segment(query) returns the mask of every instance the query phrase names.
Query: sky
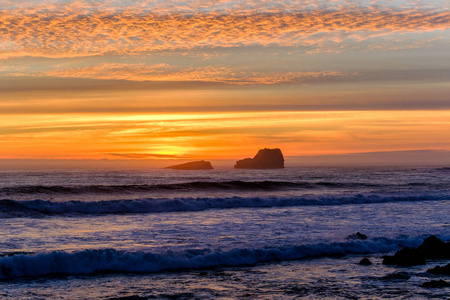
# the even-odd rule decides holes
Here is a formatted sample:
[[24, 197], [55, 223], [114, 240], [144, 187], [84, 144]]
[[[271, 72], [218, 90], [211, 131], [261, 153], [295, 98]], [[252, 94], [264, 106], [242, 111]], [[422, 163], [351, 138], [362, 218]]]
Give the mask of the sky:
[[434, 149], [450, 151], [450, 2], [446, 0], [397, 1], [393, 0], [317, 0], [245, 1], [223, 0], [210, 1], [112, 0], [31, 0], [18, 1], [0, 0], [0, 159], [227, 159], [253, 156], [261, 147], [280, 148], [286, 156]]

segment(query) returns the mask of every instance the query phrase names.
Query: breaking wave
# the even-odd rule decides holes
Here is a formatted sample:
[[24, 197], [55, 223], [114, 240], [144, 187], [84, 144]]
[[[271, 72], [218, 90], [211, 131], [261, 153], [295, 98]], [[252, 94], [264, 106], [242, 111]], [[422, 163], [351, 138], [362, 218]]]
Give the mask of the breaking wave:
[[366, 195], [359, 194], [346, 196], [340, 195], [315, 196], [293, 197], [240, 197], [210, 198], [206, 197], [161, 199], [149, 198], [130, 200], [79, 201], [56, 202], [44, 200], [30, 200], [26, 201], [6, 200], [0, 200], [0, 218], [19, 217], [36, 217], [50, 215], [59, 215], [63, 216], [78, 215], [121, 214], [154, 213], [181, 211], [200, 211], [208, 209], [222, 209], [256, 207], [278, 207], [301, 206], [317, 206], [395, 202], [418, 201], [429, 201], [450, 200], [450, 195], [446, 194], [440, 195], [420, 195], [396, 196]]
[[[339, 188], [351, 188], [378, 187], [387, 186], [386, 182], [382, 184], [372, 183], [346, 182], [320, 181], [316, 182], [265, 181], [264, 181], [237, 181], [210, 182], [206, 181], [199, 181], [182, 183], [139, 185], [83, 185], [67, 186], [29, 185], [5, 187], [0, 188], [0, 195], [29, 194], [61, 195], [74, 194], [103, 194], [144, 192], [167, 191], [185, 191], [208, 190], [241, 190], [246, 191], [259, 190], [263, 191], [272, 190], [295, 189]], [[430, 184], [420, 183], [426, 186]]]
[[397, 240], [382, 238], [378, 238], [368, 241], [350, 241], [339, 243], [322, 243], [282, 247], [251, 249], [239, 248], [225, 251], [208, 249], [197, 249], [156, 253], [140, 251], [134, 252], [112, 249], [86, 250], [70, 253], [62, 251], [55, 251], [47, 253], [33, 254], [20, 254], [0, 257], [0, 279], [9, 279], [25, 277], [32, 277], [54, 275], [73, 275], [107, 273], [130, 273], [190, 270], [229, 266], [238, 266], [253, 265], [258, 263], [291, 260], [299, 260], [304, 258], [345, 256], [351, 254], [363, 254], [389, 252], [403, 246], [415, 246], [420, 243], [419, 239]]

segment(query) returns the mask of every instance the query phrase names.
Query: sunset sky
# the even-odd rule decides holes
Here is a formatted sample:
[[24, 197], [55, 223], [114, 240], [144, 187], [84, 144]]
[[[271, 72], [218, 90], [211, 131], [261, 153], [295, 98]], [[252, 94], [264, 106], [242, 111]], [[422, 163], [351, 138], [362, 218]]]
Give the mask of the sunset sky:
[[260, 147], [279, 147], [287, 156], [426, 149], [450, 150], [450, 2], [446, 0], [372, 0], [352, 1], [340, 0], [244, 1], [222, 0], [211, 1], [65, 0], [0, 0], [0, 159], [107, 159], [148, 158], [219, 159], [253, 156]]

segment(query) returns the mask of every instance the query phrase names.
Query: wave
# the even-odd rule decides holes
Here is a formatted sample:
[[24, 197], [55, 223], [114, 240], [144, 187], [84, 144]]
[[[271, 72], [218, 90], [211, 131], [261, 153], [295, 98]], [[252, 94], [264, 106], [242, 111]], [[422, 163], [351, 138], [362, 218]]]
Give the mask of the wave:
[[81, 215], [120, 214], [154, 213], [184, 211], [200, 211], [208, 209], [223, 209], [257, 207], [278, 207], [301, 206], [317, 206], [359, 204], [395, 202], [431, 201], [450, 200], [450, 194], [438, 195], [419, 195], [397, 196], [366, 195], [358, 194], [356, 195], [338, 195], [316, 196], [292, 197], [251, 197], [205, 198], [200, 197], [196, 198], [183, 198], [161, 199], [148, 198], [132, 200], [75, 201], [59, 202], [55, 202], [44, 200], [31, 200], [27, 201], [5, 200], [0, 200], [0, 218], [23, 217], [34, 217], [58, 215], [62, 216]]
[[439, 167], [441, 168], [436, 168], [436, 170], [441, 171], [450, 171], [450, 167]]
[[0, 195], [29, 194], [43, 194], [47, 195], [52, 194], [103, 194], [122, 193], [143, 192], [166, 191], [216, 190], [272, 190], [295, 189], [335, 188], [370, 187], [378, 187], [383, 185], [368, 183], [345, 183], [328, 181], [314, 182], [267, 181], [240, 181], [229, 181], [217, 182], [201, 181], [181, 183], [164, 184], [142, 185], [93, 185], [61, 186], [30, 185], [6, 187], [0, 188]]
[[86, 250], [70, 253], [62, 251], [55, 251], [47, 253], [33, 254], [20, 254], [12, 256], [0, 257], [0, 279], [7, 279], [55, 275], [80, 275], [104, 273], [142, 273], [166, 271], [189, 270], [229, 266], [244, 266], [270, 262], [290, 260], [299, 260], [304, 258], [345, 256], [351, 254], [363, 254], [389, 252], [404, 246], [416, 246], [421, 242], [417, 239], [403, 240], [395, 240], [383, 238], [377, 238], [369, 241], [352, 241], [337, 243], [323, 243], [282, 247], [251, 249], [239, 248], [226, 251], [207, 249], [196, 249], [158, 253], [140, 251], [136, 252], [123, 251], [114, 249]]

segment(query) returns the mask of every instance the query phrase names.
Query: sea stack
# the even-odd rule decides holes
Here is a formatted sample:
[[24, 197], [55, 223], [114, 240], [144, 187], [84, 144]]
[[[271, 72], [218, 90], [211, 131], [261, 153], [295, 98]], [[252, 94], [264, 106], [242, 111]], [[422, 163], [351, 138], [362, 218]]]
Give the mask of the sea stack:
[[273, 169], [284, 168], [284, 158], [282, 153], [280, 149], [276, 148], [272, 149], [265, 148], [258, 151], [258, 152], [253, 159], [249, 158], [242, 159], [237, 161], [234, 167], [236, 169]]
[[213, 168], [210, 162], [202, 160], [203, 161], [198, 161], [185, 163], [171, 166], [165, 168], [171, 169], [180, 170], [209, 170], [213, 169]]

